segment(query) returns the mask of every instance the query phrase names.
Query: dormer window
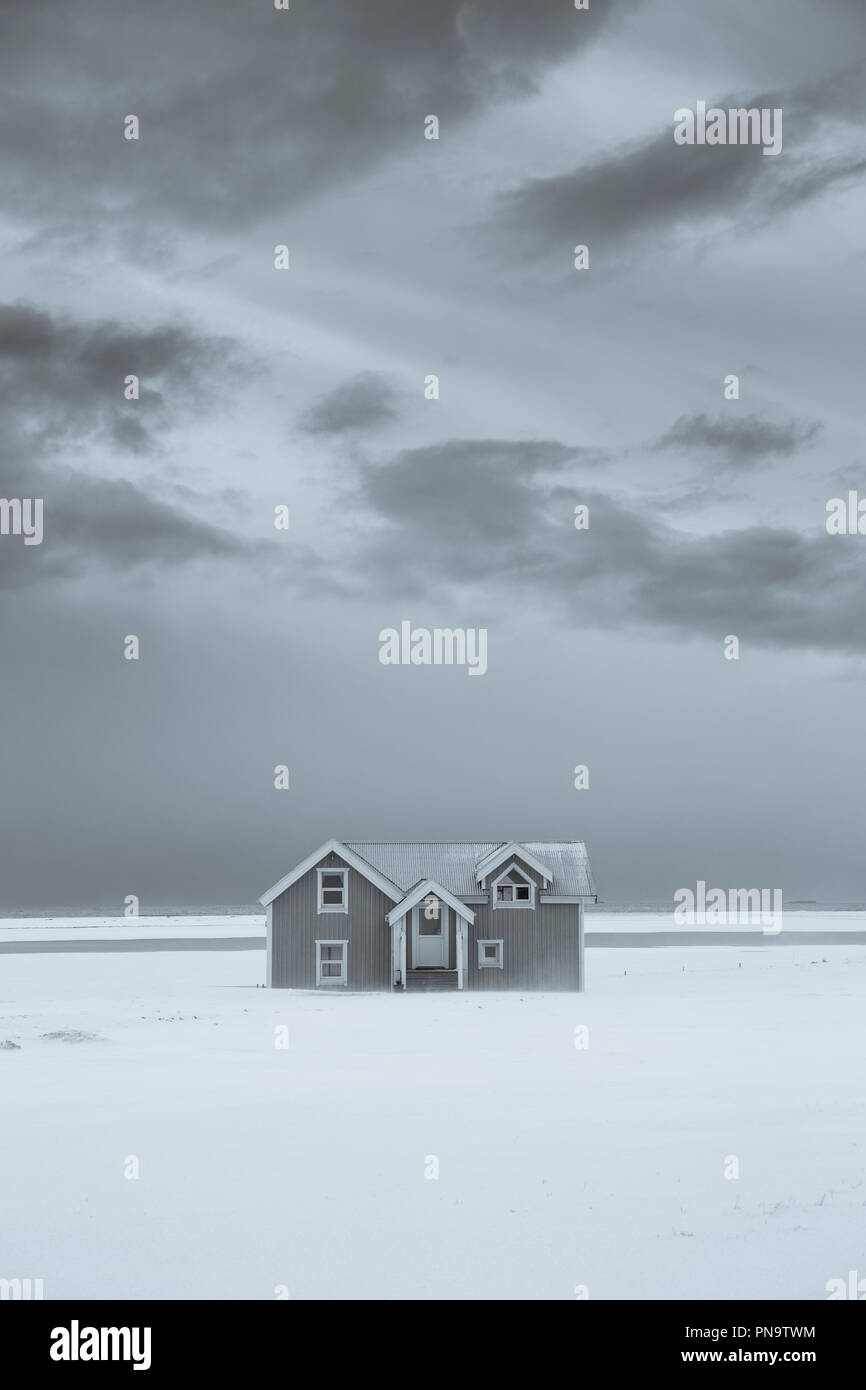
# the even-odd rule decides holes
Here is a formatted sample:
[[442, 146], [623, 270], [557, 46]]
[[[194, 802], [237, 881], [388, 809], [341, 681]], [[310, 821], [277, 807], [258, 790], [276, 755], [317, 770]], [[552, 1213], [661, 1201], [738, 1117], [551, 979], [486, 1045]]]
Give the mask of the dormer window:
[[318, 894], [317, 909], [320, 914], [329, 912], [348, 913], [348, 869], [343, 868], [329, 869], [320, 868], [317, 872], [318, 876]]
[[495, 879], [492, 888], [493, 904], [494, 908], [535, 908], [535, 884], [518, 866], [512, 865], [506, 872]]
[[505, 882], [497, 885], [497, 902], [505, 902], [531, 901], [530, 886], [526, 884]]

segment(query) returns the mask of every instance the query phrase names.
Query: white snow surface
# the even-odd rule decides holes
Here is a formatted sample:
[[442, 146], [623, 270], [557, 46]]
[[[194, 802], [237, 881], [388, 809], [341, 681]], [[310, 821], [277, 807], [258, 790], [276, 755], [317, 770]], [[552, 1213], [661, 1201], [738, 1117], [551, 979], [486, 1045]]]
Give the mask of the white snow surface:
[[[111, 916], [0, 918], [0, 942], [33, 941], [163, 938], [265, 937], [266, 917], [262, 915], [153, 915], [134, 918]], [[631, 932], [645, 934], [703, 930], [709, 933], [753, 931], [758, 939], [763, 933], [760, 923], [681, 927], [675, 922], [672, 909], [668, 912], [610, 912], [591, 910], [585, 913], [585, 931], [598, 934]], [[783, 933], [866, 931], [866, 911], [852, 909], [827, 911], [798, 909], [783, 911]]]
[[136, 918], [91, 916], [75, 918], [63, 917], [0, 918], [0, 943], [19, 941], [46, 941], [114, 938], [119, 939], [161, 938], [165, 937], [208, 938], [253, 936], [264, 938], [266, 931], [266, 915], [189, 915], [140, 916]]
[[[679, 1298], [824, 1299], [828, 1280], [866, 1269], [866, 1107], [863, 1066], [866, 1011], [866, 947], [762, 943], [752, 946], [589, 950], [587, 994], [334, 995], [264, 990], [264, 951], [0, 955], [0, 1035], [21, 1049], [0, 1050], [0, 1277], [44, 1278], [46, 1298], [272, 1299], [283, 1284], [293, 1299], [574, 1299], [576, 1286], [587, 1285], [590, 1299]], [[44, 1037], [65, 1032], [97, 1034], [93, 1041]], [[141, 1164], [138, 1180], [123, 1177], [130, 1156]], [[575, 1048], [575, 1028], [589, 1029], [587, 1048]], [[740, 1178], [725, 1179], [731, 1156], [739, 1160]], [[274, 1046], [281, 1026], [288, 1029], [288, 1048]]]

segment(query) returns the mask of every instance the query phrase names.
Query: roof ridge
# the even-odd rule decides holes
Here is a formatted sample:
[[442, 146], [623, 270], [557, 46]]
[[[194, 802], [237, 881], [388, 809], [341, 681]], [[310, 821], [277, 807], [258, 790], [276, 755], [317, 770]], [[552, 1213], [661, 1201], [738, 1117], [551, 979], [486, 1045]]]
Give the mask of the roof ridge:
[[462, 843], [466, 844], [485, 843], [508, 843], [508, 841], [502, 840], [431, 840], [344, 840], [343, 843], [369, 843], [390, 844], [394, 843], [411, 844], [444, 843]]

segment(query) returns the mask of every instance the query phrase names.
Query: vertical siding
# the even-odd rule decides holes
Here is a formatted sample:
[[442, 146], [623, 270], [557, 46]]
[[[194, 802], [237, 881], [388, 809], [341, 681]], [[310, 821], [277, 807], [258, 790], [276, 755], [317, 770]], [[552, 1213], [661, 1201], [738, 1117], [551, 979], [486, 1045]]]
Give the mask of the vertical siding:
[[[348, 991], [391, 990], [391, 929], [385, 919], [393, 904], [389, 898], [332, 851], [272, 903], [271, 980], [274, 987], [316, 989], [316, 939], [348, 939]], [[319, 913], [317, 909], [317, 871], [319, 867], [348, 868], [348, 913]]]
[[272, 957], [273, 931], [273, 906], [271, 903], [267, 908], [266, 943], [266, 984], [269, 989], [273, 984]]
[[[492, 991], [522, 988], [555, 991], [576, 991], [582, 988], [581, 977], [580, 904], [540, 904], [541, 877], [522, 863], [521, 868], [536, 884], [536, 909], [492, 907], [492, 902], [470, 905], [475, 913], [475, 923], [468, 929], [469, 945], [468, 967], [464, 989]], [[503, 940], [503, 969], [478, 968], [478, 940]], [[503, 871], [500, 867], [491, 878], [496, 878]]]
[[584, 906], [581, 902], [579, 909], [579, 990], [584, 991], [586, 987], [585, 950], [585, 935], [584, 912]]

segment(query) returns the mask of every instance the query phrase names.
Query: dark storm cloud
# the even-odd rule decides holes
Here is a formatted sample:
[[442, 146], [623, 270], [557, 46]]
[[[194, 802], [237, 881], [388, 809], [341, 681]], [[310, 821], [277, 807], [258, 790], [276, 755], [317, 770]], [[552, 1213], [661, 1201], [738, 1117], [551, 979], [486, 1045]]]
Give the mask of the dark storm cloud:
[[[213, 506], [225, 510], [224, 497], [206, 498], [186, 487], [146, 484], [94, 474], [67, 462], [101, 444], [131, 456], [160, 454], [159, 433], [189, 418], [204, 405], [213, 406], [228, 370], [247, 367], [230, 340], [202, 337], [187, 327], [169, 324], [141, 330], [110, 322], [85, 322], [49, 314], [29, 304], [0, 305], [0, 390], [5, 450], [0, 487], [4, 498], [43, 499], [43, 543], [26, 545], [21, 535], [0, 536], [0, 587], [18, 587], [56, 579], [79, 578], [101, 570], [120, 573], [149, 567], [154, 573], [201, 559], [268, 562], [274, 541], [256, 544], [214, 524], [207, 514]], [[141, 378], [140, 401], [124, 400], [124, 378], [132, 372]]]
[[[403, 452], [391, 463], [383, 467], [364, 465], [362, 472], [363, 501], [392, 532], [375, 542], [387, 575], [390, 555], [401, 555], [406, 579], [420, 589], [439, 574], [456, 579], [483, 578], [488, 570], [491, 551], [518, 564], [517, 546], [526, 534], [526, 517], [538, 504], [538, 494], [532, 491], [533, 479], [558, 472], [570, 461], [594, 462], [596, 454], [553, 441], [457, 440]], [[419, 540], [433, 561], [429, 574], [424, 562], [416, 566], [410, 557]]]
[[[422, 141], [424, 116], [434, 112], [447, 128], [500, 95], [529, 89], [544, 66], [568, 57], [613, 18], [634, 8], [640, 0], [608, 0], [580, 13], [564, 0], [440, 0], [428, 4], [389, 0], [295, 0], [289, 12], [276, 12], [269, 0], [243, 5], [234, 0], [148, 0], [148, 4], [119, 6], [112, 0], [65, 8], [60, 19], [51, 0], [4, 6], [4, 36], [0, 63], [6, 106], [0, 136], [6, 208], [57, 218], [97, 220], [110, 210], [114, 225], [124, 214], [140, 216], [140, 237], [148, 237], [152, 217], [161, 210], [169, 219], [244, 223], [277, 206], [306, 198], [331, 182], [379, 160], [394, 145]], [[141, 140], [136, 143], [121, 138], [125, 114], [141, 118]]]
[[470, 502], [473, 516], [479, 506], [489, 508], [488, 487], [515, 489], [527, 486], [540, 473], [560, 470], [570, 458], [588, 462], [598, 458], [596, 451], [549, 440], [453, 439], [440, 443], [401, 452], [393, 463], [383, 469], [368, 465], [365, 470], [366, 484], [370, 498], [395, 511], [433, 508], [444, 515], [450, 514], [455, 490], [460, 491], [463, 504]]
[[501, 196], [495, 220], [506, 253], [541, 258], [564, 245], [586, 243], [602, 252], [644, 234], [670, 232], [686, 224], [699, 224], [714, 218], [753, 225], [815, 198], [832, 187], [856, 180], [866, 169], [866, 162], [855, 149], [829, 157], [807, 144], [824, 118], [837, 115], [852, 123], [858, 118], [853, 82], [844, 84], [843, 96], [829, 83], [825, 89], [811, 88], [786, 100], [783, 93], [765, 93], [746, 99], [730, 96], [707, 103], [725, 110], [737, 107], [783, 109], [783, 147], [781, 155], [766, 157], [760, 145], [701, 146], [675, 144], [672, 106], [670, 124], [651, 139], [617, 151], [613, 156], [552, 177], [529, 180]]
[[[386, 591], [396, 572], [407, 577], [409, 595], [443, 595], [468, 586], [482, 603], [496, 602], [558, 611], [576, 628], [646, 625], [718, 640], [730, 633], [761, 646], [866, 651], [866, 613], [860, 600], [866, 575], [866, 549], [825, 533], [823, 512], [807, 518], [804, 532], [759, 525], [705, 536], [674, 529], [654, 511], [584, 486], [578, 461], [563, 445], [454, 440], [438, 449], [408, 450], [382, 468], [365, 467], [361, 476], [361, 499], [381, 524], [357, 560], [359, 575]], [[574, 506], [589, 506], [589, 530], [574, 529]]]
[[[101, 571], [124, 573], [147, 568], [156, 573], [204, 559], [240, 562], [261, 559], [267, 546], [247, 540], [154, 496], [127, 480], [96, 478], [73, 469], [54, 470], [30, 467], [17, 478], [15, 468], [3, 470], [3, 497], [42, 498], [44, 537], [40, 545], [26, 545], [21, 535], [0, 536], [0, 588], [16, 588], [52, 580], [80, 578]], [[203, 511], [205, 499], [199, 498]]]
[[[158, 451], [158, 431], [195, 408], [208, 393], [215, 395], [226, 371], [241, 364], [238, 352], [231, 340], [204, 337], [185, 327], [169, 324], [147, 329], [128, 328], [113, 322], [88, 323], [51, 315], [29, 304], [0, 305], [0, 392], [7, 451], [12, 441], [32, 452], [54, 450], [91, 439], [106, 438], [126, 453], [146, 454]], [[140, 376], [141, 399], [134, 403], [124, 400], [124, 380], [129, 373]]]
[[[861, 60], [846, 67], [842, 70], [826, 74], [819, 80], [798, 89], [793, 100], [793, 109], [799, 122], [808, 129], [809, 123], [828, 117], [858, 124], [866, 111], [866, 62]], [[851, 0], [851, 8], [861, 20], [866, 21], [866, 8], [857, 0]]]
[[370, 372], [359, 374], [322, 398], [304, 413], [300, 421], [301, 429], [312, 435], [339, 434], [348, 431], [368, 429], [386, 423], [398, 415], [394, 405], [395, 393], [389, 382], [379, 374]]
[[655, 451], [670, 449], [712, 453], [716, 467], [720, 465], [731, 470], [746, 470], [764, 464], [774, 457], [790, 455], [814, 439], [820, 428], [817, 422], [807, 424], [792, 420], [785, 424], [776, 424], [754, 414], [740, 418], [710, 418], [703, 413], [680, 417], [652, 446]]

